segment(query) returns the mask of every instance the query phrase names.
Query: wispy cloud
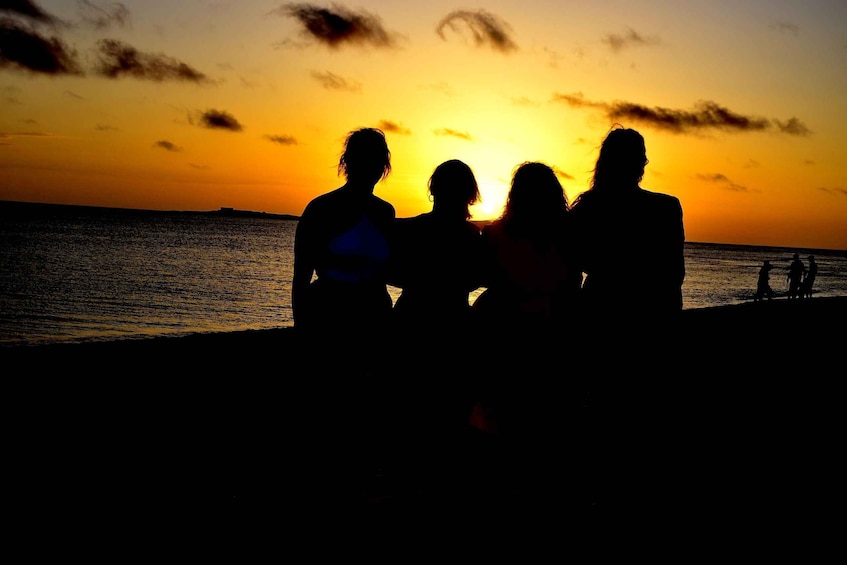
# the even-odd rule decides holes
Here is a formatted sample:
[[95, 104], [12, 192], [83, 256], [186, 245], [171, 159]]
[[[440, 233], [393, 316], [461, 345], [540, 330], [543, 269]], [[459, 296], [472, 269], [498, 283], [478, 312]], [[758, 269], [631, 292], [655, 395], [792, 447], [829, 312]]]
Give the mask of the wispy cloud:
[[434, 130], [433, 129], [433, 133], [438, 136], [444, 136], [453, 137], [465, 140], [472, 141], [472, 137], [469, 133], [463, 132], [448, 128], [442, 128]]
[[574, 180], [574, 177], [568, 173], [559, 168], [555, 166], [551, 167], [557, 176], [564, 179], [570, 180]]
[[471, 34], [471, 39], [477, 47], [489, 47], [499, 52], [506, 53], [518, 50], [518, 46], [510, 36], [511, 29], [507, 23], [497, 16], [484, 10], [475, 11], [461, 10], [456, 10], [444, 17], [436, 26], [436, 32], [441, 38], [446, 40], [446, 29], [462, 34], [463, 30], [467, 30]]
[[799, 35], [800, 27], [796, 24], [791, 22], [783, 21], [777, 21], [779, 22], [774, 22], [769, 25], [769, 28], [780, 33], [789, 33], [795, 36]]
[[102, 7], [88, 0], [77, 0], [82, 21], [99, 30], [109, 28], [114, 25], [123, 28], [128, 26], [130, 18], [130, 11], [126, 6], [118, 2], [110, 3], [106, 7]]
[[77, 61], [77, 52], [66, 45], [62, 39], [56, 36], [45, 36], [19, 22], [7, 17], [0, 17], [0, 68], [9, 68], [26, 71], [38, 74], [55, 75], [83, 75], [82, 69]]
[[748, 189], [731, 181], [727, 176], [721, 173], [712, 173], [708, 174], [698, 174], [694, 176], [703, 181], [720, 185], [723, 188], [735, 192], [748, 192]]
[[394, 133], [406, 135], [410, 135], [412, 131], [393, 121], [387, 120], [381, 120], [377, 125], [378, 128], [387, 133]]
[[103, 39], [98, 41], [99, 61], [95, 67], [95, 72], [99, 75], [114, 79], [123, 76], [129, 76], [134, 78], [161, 82], [167, 80], [180, 80], [198, 83], [204, 83], [211, 82], [207, 76], [175, 58], [159, 54], [144, 53], [127, 44], [115, 39]]
[[675, 133], [688, 133], [708, 129], [715, 129], [732, 132], [765, 131], [776, 129], [781, 133], [797, 136], [806, 136], [812, 134], [811, 130], [797, 118], [793, 117], [786, 121], [774, 120], [756, 116], [747, 116], [735, 112], [712, 101], [701, 101], [696, 103], [693, 110], [683, 110], [661, 107], [651, 107], [626, 101], [602, 102], [587, 100], [582, 93], [563, 94], [554, 93], [553, 102], [562, 102], [576, 108], [593, 108], [604, 112], [607, 118], [613, 122], [623, 122], [632, 121]]
[[647, 37], [642, 35], [629, 27], [623, 34], [608, 34], [602, 40], [613, 52], [617, 53], [630, 48], [660, 45], [661, 41], [656, 37]]
[[295, 137], [288, 135], [267, 135], [266, 138], [272, 142], [284, 146], [297, 145], [298, 143]]
[[4, 13], [8, 13], [26, 18], [39, 23], [52, 24], [58, 24], [60, 20], [46, 12], [36, 4], [27, 0], [2, 0], [0, 3], [0, 14]]
[[311, 76], [324, 88], [330, 90], [337, 90], [355, 92], [359, 92], [361, 89], [361, 84], [355, 81], [349, 80], [330, 72], [311, 71]]
[[818, 187], [818, 190], [831, 194], [847, 197], [847, 188], [843, 188], [837, 187], [833, 188], [827, 187]]
[[10, 139], [23, 137], [30, 138], [58, 138], [62, 136], [47, 132], [36, 132], [32, 131], [30, 132], [0, 132], [0, 139]]
[[[197, 119], [200, 126], [210, 129], [222, 129], [232, 131], [242, 131], [243, 127], [233, 115], [226, 111], [214, 109], [210, 109], [200, 113]], [[189, 123], [194, 124], [194, 120], [189, 114]]]
[[335, 6], [331, 9], [305, 3], [289, 3], [281, 6], [270, 13], [293, 18], [303, 27], [301, 31], [303, 35], [331, 48], [338, 48], [344, 45], [368, 46], [383, 48], [394, 47], [397, 43], [397, 34], [387, 31], [383, 26], [379, 17], [363, 10], [356, 12], [340, 6]]
[[154, 147], [162, 148], [168, 151], [174, 152], [178, 152], [182, 150], [182, 148], [169, 141], [165, 140], [160, 140], [154, 143]]

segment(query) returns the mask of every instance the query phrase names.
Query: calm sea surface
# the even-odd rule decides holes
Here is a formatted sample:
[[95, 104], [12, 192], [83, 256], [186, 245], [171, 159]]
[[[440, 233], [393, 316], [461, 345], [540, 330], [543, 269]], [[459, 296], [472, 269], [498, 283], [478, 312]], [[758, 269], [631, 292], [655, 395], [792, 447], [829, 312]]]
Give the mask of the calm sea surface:
[[[0, 346], [138, 338], [197, 333], [268, 329], [291, 326], [290, 285], [292, 276], [293, 242], [296, 220], [189, 213], [158, 213], [82, 207], [42, 207], [22, 213], [19, 208], [0, 205]], [[785, 279], [792, 254], [798, 252], [805, 263], [814, 254], [819, 266], [815, 296], [847, 296], [847, 255], [846, 251], [728, 245], [688, 242], [685, 249], [687, 274], [683, 289], [685, 310], [751, 301], [762, 260], [769, 259], [776, 267], [771, 273], [771, 285], [778, 294], [786, 291]]]

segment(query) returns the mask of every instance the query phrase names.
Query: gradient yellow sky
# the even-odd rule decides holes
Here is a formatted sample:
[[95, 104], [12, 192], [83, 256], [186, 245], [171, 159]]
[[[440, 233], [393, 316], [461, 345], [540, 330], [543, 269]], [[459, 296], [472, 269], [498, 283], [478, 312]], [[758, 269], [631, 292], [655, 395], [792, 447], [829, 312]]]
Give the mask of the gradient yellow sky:
[[587, 188], [600, 141], [615, 121], [637, 129], [646, 137], [649, 162], [642, 187], [675, 195], [682, 201], [687, 241], [847, 249], [847, 4], [842, 0], [621, 1], [487, 0], [483, 3], [380, 1], [330, 3], [156, 0], [109, 2], [93, 0], [0, 1], [0, 199], [165, 210], [213, 210], [222, 207], [298, 215], [311, 198], [343, 184], [335, 170], [345, 134], [356, 127], [375, 126], [385, 130], [393, 156], [393, 173], [375, 192], [395, 205], [399, 217], [429, 211], [426, 182], [434, 167], [446, 159], [461, 158], [474, 169], [484, 194], [474, 218], [487, 219], [500, 213], [513, 168], [525, 159], [555, 166], [571, 200]]

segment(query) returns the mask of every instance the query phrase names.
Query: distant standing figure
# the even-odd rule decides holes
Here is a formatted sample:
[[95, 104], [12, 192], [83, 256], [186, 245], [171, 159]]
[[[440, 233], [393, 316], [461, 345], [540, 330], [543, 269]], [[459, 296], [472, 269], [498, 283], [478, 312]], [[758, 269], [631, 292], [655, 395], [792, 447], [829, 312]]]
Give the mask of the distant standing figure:
[[757, 290], [754, 296], [754, 301], [760, 301], [766, 298], [770, 301], [774, 296], [774, 292], [769, 283], [770, 273], [773, 267], [768, 259], [764, 261], [759, 271], [757, 285]]
[[617, 126], [610, 131], [601, 145], [590, 188], [577, 197], [572, 209], [582, 270], [585, 274], [583, 293], [589, 318], [604, 327], [611, 320], [626, 324], [627, 328], [651, 326], [657, 329], [671, 329], [678, 320], [682, 307], [682, 287], [685, 275], [683, 210], [677, 197], [643, 189], [640, 185], [648, 161], [644, 138], [637, 130]]
[[817, 273], [817, 264], [814, 255], [808, 256], [809, 265], [804, 278], [801, 290], [801, 298], [812, 298], [813, 288]]
[[791, 299], [801, 298], [801, 287], [804, 275], [806, 272], [805, 266], [799, 257], [799, 253], [794, 253], [792, 262], [791, 262], [787, 276], [788, 288], [788, 298]]

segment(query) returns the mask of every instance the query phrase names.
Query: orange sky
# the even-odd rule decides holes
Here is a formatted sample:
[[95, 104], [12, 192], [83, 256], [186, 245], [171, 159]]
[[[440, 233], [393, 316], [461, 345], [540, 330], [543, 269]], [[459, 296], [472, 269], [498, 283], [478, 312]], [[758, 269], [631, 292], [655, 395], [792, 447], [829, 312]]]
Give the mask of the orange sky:
[[571, 199], [587, 188], [598, 145], [613, 123], [619, 122], [644, 133], [650, 159], [642, 186], [681, 198], [688, 241], [847, 249], [847, 34], [847, 4], [841, 0], [773, 1], [488, 1], [475, 9], [437, 0], [416, 6], [405, 1], [353, 3], [228, 2], [149, 0], [130, 2], [43, 0], [0, 9], [0, 199], [167, 210], [211, 210], [223, 207], [298, 215], [310, 199], [343, 183], [335, 171], [345, 133], [363, 125], [385, 129], [393, 156], [393, 172], [376, 193], [394, 204], [400, 217], [430, 210], [425, 184], [434, 167], [446, 159], [461, 158], [474, 169], [484, 194], [474, 217], [491, 218], [500, 212], [513, 168], [526, 159], [554, 165]]

